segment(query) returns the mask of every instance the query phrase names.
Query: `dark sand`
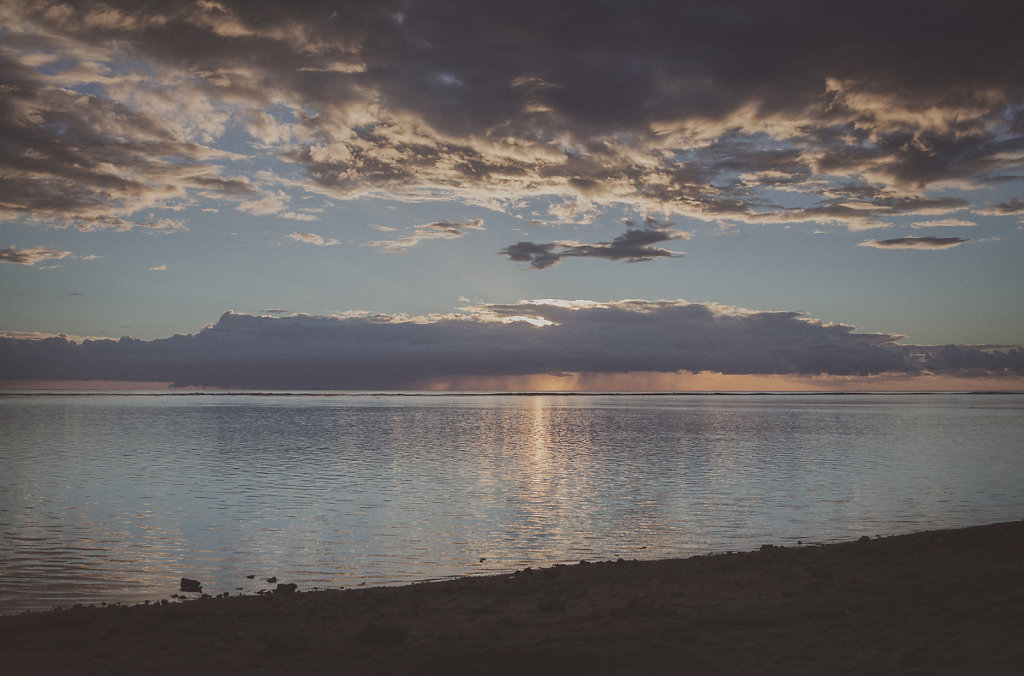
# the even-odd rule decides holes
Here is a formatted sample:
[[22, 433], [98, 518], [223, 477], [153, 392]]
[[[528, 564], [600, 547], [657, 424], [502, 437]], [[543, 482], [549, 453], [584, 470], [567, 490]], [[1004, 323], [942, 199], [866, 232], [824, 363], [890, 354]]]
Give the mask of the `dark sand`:
[[821, 546], [786, 548], [667, 561], [593, 563], [525, 571], [518, 574], [398, 587], [208, 599], [165, 605], [97, 607], [0, 617], [0, 671], [6, 674], [278, 673], [575, 674], [894, 674], [1024, 674], [1024, 521], [951, 531], [939, 531]]

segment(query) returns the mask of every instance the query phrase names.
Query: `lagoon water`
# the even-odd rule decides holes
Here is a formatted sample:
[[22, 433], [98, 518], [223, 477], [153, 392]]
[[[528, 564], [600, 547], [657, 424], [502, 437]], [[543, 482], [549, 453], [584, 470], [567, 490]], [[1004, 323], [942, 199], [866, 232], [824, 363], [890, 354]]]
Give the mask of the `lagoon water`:
[[1024, 396], [998, 394], [766, 395], [138, 394], [5, 394], [0, 398], [0, 613], [85, 603], [158, 601], [177, 593], [181, 576], [200, 579], [207, 593], [250, 593], [274, 587], [265, 578], [297, 583], [301, 589], [399, 583], [591, 560], [673, 557], [756, 548], [762, 544], [794, 545], [1024, 519]]

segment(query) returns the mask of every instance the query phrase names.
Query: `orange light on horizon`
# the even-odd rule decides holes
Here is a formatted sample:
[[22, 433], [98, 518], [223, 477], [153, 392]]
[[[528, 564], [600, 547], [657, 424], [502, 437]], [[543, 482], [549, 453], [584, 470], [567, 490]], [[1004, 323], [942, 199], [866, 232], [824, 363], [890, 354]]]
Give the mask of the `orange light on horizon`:
[[[559, 374], [494, 375], [438, 377], [424, 380], [402, 388], [409, 391], [458, 392], [802, 392], [1024, 392], [1024, 376], [954, 378], [949, 376], [929, 375], [882, 374], [873, 376], [789, 375], [748, 375], [705, 372], [695, 373], [681, 371], [672, 373], [650, 372], [604, 373], [574, 372]], [[160, 382], [56, 380], [0, 380], [0, 390], [15, 391], [116, 391], [227, 392], [233, 389], [213, 386], [176, 386], [170, 382]]]
[[870, 376], [792, 375], [746, 375], [705, 372], [695, 373], [681, 371], [673, 373], [650, 372], [541, 374], [497, 376], [465, 376], [431, 379], [420, 384], [420, 388], [435, 391], [587, 392], [808, 392], [901, 392], [1024, 391], [1024, 376], [958, 378], [934, 375], [883, 374]]

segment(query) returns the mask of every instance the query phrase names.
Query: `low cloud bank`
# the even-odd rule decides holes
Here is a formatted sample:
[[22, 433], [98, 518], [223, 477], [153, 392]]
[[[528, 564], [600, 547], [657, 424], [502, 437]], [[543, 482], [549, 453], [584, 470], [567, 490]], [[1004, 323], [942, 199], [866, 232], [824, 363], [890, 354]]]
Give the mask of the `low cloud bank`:
[[416, 389], [434, 381], [469, 376], [502, 376], [569, 373], [696, 372], [809, 375], [938, 374], [962, 376], [1024, 375], [1024, 353], [1016, 346], [899, 346], [897, 335], [856, 333], [852, 326], [824, 324], [794, 312], [760, 312], [680, 301], [623, 301], [612, 303], [547, 300], [464, 308], [462, 314], [412, 319], [380, 315], [352, 317], [256, 316], [228, 312], [197, 334], [150, 341], [129, 338], [75, 342], [63, 337], [40, 339], [0, 338], [0, 380], [86, 380], [169, 381], [182, 386], [279, 389]]

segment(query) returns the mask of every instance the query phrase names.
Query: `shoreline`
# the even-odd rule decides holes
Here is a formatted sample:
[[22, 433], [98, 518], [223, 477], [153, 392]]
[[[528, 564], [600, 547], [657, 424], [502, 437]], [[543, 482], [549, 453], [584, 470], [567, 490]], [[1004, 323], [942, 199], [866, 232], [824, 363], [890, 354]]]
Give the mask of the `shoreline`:
[[588, 563], [408, 585], [198, 599], [181, 603], [73, 608], [0, 616], [0, 649], [11, 673], [396, 673], [819, 673], [1019, 673], [1024, 665], [1024, 521], [800, 547], [764, 547], [756, 551], [664, 560]]

